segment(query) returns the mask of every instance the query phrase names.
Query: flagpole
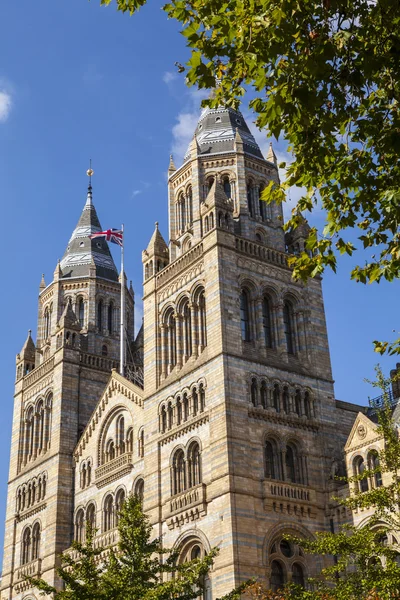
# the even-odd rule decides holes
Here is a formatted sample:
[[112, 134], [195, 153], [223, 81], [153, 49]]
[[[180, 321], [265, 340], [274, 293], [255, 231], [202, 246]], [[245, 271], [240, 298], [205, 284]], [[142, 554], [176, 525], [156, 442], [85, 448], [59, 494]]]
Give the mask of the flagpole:
[[124, 336], [125, 303], [125, 286], [124, 263], [124, 225], [122, 224], [121, 230], [123, 235], [122, 239], [121, 254], [121, 303], [120, 326], [120, 375], [124, 376], [124, 358], [125, 351]]

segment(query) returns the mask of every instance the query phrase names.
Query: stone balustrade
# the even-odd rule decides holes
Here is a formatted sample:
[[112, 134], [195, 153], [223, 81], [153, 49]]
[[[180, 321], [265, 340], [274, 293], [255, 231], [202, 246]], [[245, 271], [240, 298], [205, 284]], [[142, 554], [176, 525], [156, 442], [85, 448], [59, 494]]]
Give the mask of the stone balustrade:
[[126, 452], [119, 456], [100, 466], [95, 469], [95, 482], [97, 487], [101, 487], [112, 481], [116, 478], [130, 472], [133, 467], [133, 456], [132, 452]]
[[31, 583], [26, 579], [28, 577], [39, 578], [41, 574], [41, 560], [42, 559], [38, 558], [16, 569], [14, 582], [15, 584], [15, 589], [16, 593], [21, 593], [26, 590], [32, 587]]
[[105, 357], [87, 353], [80, 352], [80, 363], [85, 366], [92, 368], [97, 368], [101, 370], [111, 372], [113, 368], [119, 369], [119, 361], [108, 357]]
[[280, 266], [287, 266], [287, 254], [265, 246], [248, 240], [244, 238], [235, 237], [235, 246], [238, 251], [249, 256]]
[[41, 378], [52, 371], [54, 366], [54, 357], [51, 357], [39, 366], [34, 369], [28, 374], [24, 377], [23, 382], [23, 389], [26, 389], [35, 383]]
[[315, 509], [317, 504], [317, 495], [315, 490], [309, 487], [303, 485], [285, 482], [280, 482], [268, 480], [264, 480], [263, 484], [264, 504], [265, 510], [285, 513], [314, 518], [316, 515]]
[[204, 243], [200, 242], [188, 251], [182, 256], [177, 259], [172, 263], [163, 269], [156, 275], [156, 279], [157, 287], [159, 287], [174, 277], [182, 271], [192, 263], [202, 256], [203, 252], [203, 244]]
[[178, 494], [170, 498], [169, 505], [168, 516], [172, 516], [178, 513], [200, 505], [205, 505], [206, 501], [206, 488], [205, 484], [200, 484], [180, 494]]

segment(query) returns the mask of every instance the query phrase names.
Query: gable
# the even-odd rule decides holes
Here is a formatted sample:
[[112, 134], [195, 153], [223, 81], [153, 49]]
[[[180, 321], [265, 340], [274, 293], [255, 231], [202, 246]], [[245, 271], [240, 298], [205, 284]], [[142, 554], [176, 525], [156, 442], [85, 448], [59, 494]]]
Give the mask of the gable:
[[367, 416], [360, 412], [359, 412], [354, 423], [344, 448], [345, 452], [348, 453], [362, 447], [367, 446], [381, 436], [377, 432], [377, 425], [370, 420]]
[[78, 442], [74, 452], [74, 457], [77, 462], [93, 436], [98, 434], [102, 427], [105, 417], [114, 404], [118, 404], [123, 400], [132, 411], [132, 407], [135, 411], [143, 412], [143, 390], [125, 378], [113, 369], [109, 380], [95, 408], [89, 421]]

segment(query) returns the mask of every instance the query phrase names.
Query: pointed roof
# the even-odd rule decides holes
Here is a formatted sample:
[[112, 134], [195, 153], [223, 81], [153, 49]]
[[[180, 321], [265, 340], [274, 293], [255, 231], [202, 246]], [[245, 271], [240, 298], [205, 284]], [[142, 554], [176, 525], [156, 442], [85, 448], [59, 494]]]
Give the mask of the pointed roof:
[[155, 229], [146, 250], [147, 256], [148, 257], [156, 255], [161, 256], [168, 254], [168, 248], [166, 243], [162, 235], [159, 230], [158, 225], [158, 221], [155, 224]]
[[273, 149], [272, 141], [271, 143], [270, 141], [269, 149], [267, 155], [266, 160], [275, 164], [276, 167], [277, 165], [277, 158]]
[[32, 359], [34, 360], [36, 348], [32, 338], [31, 335], [31, 329], [30, 331], [29, 329], [27, 338], [19, 354], [18, 353], [18, 358], [25, 358]]
[[[208, 107], [203, 110], [200, 117], [196, 128], [195, 135], [198, 146], [198, 153], [202, 155], [217, 154], [235, 151], [235, 138], [238, 131], [243, 143], [244, 153], [263, 159], [262, 153], [241, 112], [229, 107], [221, 106], [213, 109]], [[190, 158], [190, 145], [184, 157], [185, 162]]]
[[60, 318], [57, 324], [59, 328], [67, 327], [68, 328], [72, 328], [76, 330], [80, 330], [81, 326], [79, 321], [74, 311], [73, 311], [71, 302], [69, 301], [66, 305]]
[[168, 170], [169, 172], [173, 172], [176, 171], [176, 167], [173, 159], [173, 155], [171, 153], [170, 158], [170, 160]]
[[211, 207], [214, 206], [219, 206], [225, 209], [229, 209], [233, 210], [233, 205], [229, 200], [220, 181], [216, 177], [206, 198], [204, 203], [202, 203], [201, 208], [203, 213]]
[[361, 412], [359, 412], [354, 423], [344, 448], [345, 452], [353, 449], [367, 445], [374, 441], [382, 436], [377, 433], [377, 426], [374, 422]]
[[96, 268], [96, 276], [107, 280], [118, 281], [118, 273], [106, 240], [102, 238], [94, 239], [89, 239], [89, 235], [102, 230], [92, 199], [92, 186], [89, 184], [86, 203], [83, 210], [77, 225], [69, 241], [67, 248], [61, 261], [62, 278], [87, 277], [90, 275], [90, 266], [93, 260]]
[[44, 279], [44, 274], [42, 274], [42, 276], [40, 284], [39, 289], [42, 290], [46, 288], [45, 277]]

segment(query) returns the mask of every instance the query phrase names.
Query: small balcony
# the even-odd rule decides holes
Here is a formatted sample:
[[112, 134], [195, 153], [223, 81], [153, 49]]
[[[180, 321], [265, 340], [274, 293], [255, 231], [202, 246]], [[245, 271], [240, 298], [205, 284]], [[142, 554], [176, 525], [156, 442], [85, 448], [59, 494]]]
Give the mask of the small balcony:
[[175, 527], [198, 519], [202, 516], [206, 514], [207, 510], [206, 495], [206, 484], [200, 484], [184, 492], [171, 497], [168, 502], [164, 505], [164, 518], [166, 518], [168, 526], [171, 530]]
[[26, 580], [26, 577], [30, 577], [39, 578], [41, 574], [41, 560], [42, 559], [38, 558], [20, 567], [16, 570], [15, 581], [15, 592], [20, 593], [32, 587], [29, 581]]
[[129, 473], [133, 468], [133, 456], [132, 452], [125, 452], [125, 453], [100, 466], [95, 469], [95, 483], [98, 488], [102, 487], [122, 476]]
[[266, 511], [272, 511], [312, 518], [315, 518], [316, 514], [315, 510], [317, 503], [317, 496], [315, 490], [304, 485], [278, 481], [264, 480], [263, 485], [264, 507]]
[[[99, 563], [109, 554], [111, 548], [115, 547], [119, 540], [119, 533], [117, 527], [94, 537], [93, 544], [94, 549], [103, 548], [105, 549], [100, 555], [95, 558], [96, 562]], [[74, 560], [79, 559], [80, 555], [79, 551], [71, 547], [64, 552], [67, 554]]]

